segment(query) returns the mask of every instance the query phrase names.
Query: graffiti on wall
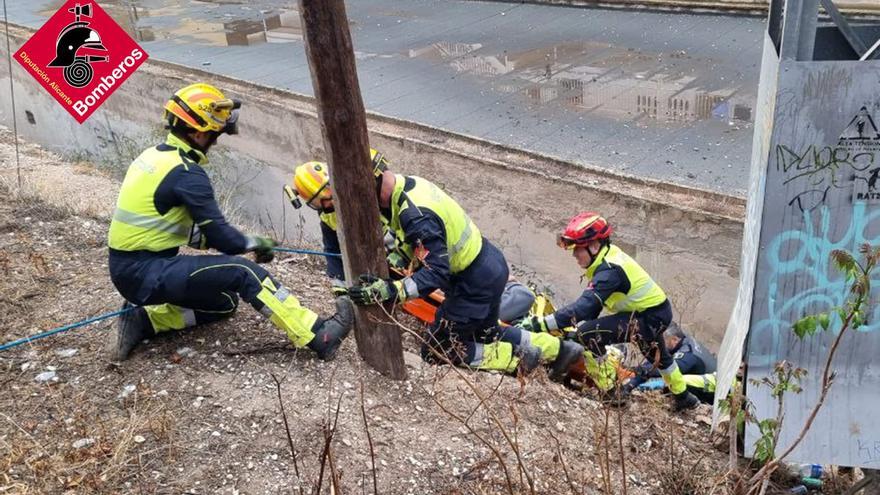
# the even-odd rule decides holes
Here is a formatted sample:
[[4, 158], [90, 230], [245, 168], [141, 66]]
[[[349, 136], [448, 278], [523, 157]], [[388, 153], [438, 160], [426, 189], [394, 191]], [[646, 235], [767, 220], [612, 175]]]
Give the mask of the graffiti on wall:
[[[861, 316], [867, 322], [847, 334], [832, 365], [837, 375], [826, 406], [815, 418], [810, 414], [821, 387], [820, 380], [831, 343], [840, 335], [842, 321], [836, 309], [847, 303], [851, 285], [830, 258], [836, 249], [857, 253], [862, 244], [880, 245], [880, 101], [875, 85], [880, 78], [880, 64], [782, 62], [778, 74], [778, 90], [771, 143], [762, 163], [765, 182], [757, 253], [743, 264], [745, 270], [754, 268], [754, 287], [746, 341], [748, 379], [772, 376], [774, 364], [784, 360], [807, 370], [802, 393], [786, 397], [784, 421], [777, 444], [790, 445], [800, 434], [805, 421], [815, 419], [811, 428], [787, 460], [796, 462], [876, 467], [880, 462], [880, 425], [863, 412], [880, 408], [880, 395], [868, 392], [876, 389], [878, 378], [874, 364], [880, 351], [880, 309], [871, 306]], [[773, 418], [777, 412], [778, 402], [768, 389], [745, 385], [757, 418]], [[798, 339], [792, 327], [801, 317], [827, 312], [830, 320], [828, 330], [808, 339]], [[872, 298], [875, 302], [880, 294], [880, 274], [872, 274]], [[746, 431], [746, 445], [754, 445], [760, 434], [756, 427]]]
[[[756, 355], [751, 357], [770, 359], [780, 343], [779, 339], [790, 332], [793, 323], [805, 315], [828, 311], [832, 308], [842, 306], [847, 295], [847, 282], [831, 263], [830, 254], [835, 248], [857, 252], [859, 246], [866, 242], [876, 244], [880, 243], [880, 208], [873, 208], [865, 202], [857, 202], [845, 208], [851, 209], [846, 229], [835, 228], [834, 222], [846, 217], [846, 213], [826, 205], [800, 212], [802, 227], [783, 231], [775, 235], [765, 247], [763, 265], [767, 271], [767, 312], [756, 320], [752, 328], [753, 336], [766, 344], [761, 346], [768, 354], [764, 356]], [[858, 332], [874, 332], [880, 330], [880, 307], [875, 307], [872, 314], [867, 315], [867, 324], [859, 328]], [[832, 313], [832, 329], [840, 329], [841, 323], [836, 313]], [[880, 274], [875, 274], [874, 287], [880, 286]]]
[[864, 201], [870, 203], [880, 202], [880, 135], [874, 120], [866, 107], [862, 107], [844, 130], [837, 144], [832, 146], [812, 145], [796, 149], [783, 144], [777, 144], [775, 151], [776, 171], [784, 176], [783, 186], [800, 185], [798, 192], [791, 197], [788, 204], [801, 212], [810, 211], [826, 203], [829, 193], [833, 189], [844, 189], [852, 191], [853, 202]]

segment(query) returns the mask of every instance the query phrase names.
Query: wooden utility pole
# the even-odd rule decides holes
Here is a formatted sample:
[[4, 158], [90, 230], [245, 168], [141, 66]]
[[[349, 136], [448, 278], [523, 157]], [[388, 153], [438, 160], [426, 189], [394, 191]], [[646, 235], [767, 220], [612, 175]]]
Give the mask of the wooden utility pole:
[[[372, 172], [365, 112], [360, 92], [344, 0], [299, 0], [299, 7], [306, 52], [309, 64], [325, 148], [328, 159], [335, 206], [339, 222], [338, 228], [346, 277], [349, 282], [356, 281], [359, 274], [374, 274], [381, 278], [389, 278], [380, 224], [375, 182]], [[380, 306], [366, 306], [357, 309], [355, 334], [360, 355], [371, 366], [392, 379], [405, 379], [406, 375], [399, 329], [391, 323]]]

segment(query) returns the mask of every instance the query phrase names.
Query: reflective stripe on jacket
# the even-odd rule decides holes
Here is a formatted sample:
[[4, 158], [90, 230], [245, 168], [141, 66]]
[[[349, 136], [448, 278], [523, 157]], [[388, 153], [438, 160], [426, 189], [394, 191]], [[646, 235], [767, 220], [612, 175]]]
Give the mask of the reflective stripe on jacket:
[[[397, 180], [391, 196], [391, 217], [389, 221], [390, 228], [396, 235], [398, 239], [406, 239], [406, 234], [401, 224], [400, 217], [402, 213], [415, 210], [417, 215], [421, 215], [421, 210], [429, 210], [439, 217], [445, 229], [446, 245], [450, 261], [450, 269], [453, 274], [462, 272], [473, 262], [482, 248], [482, 237], [478, 228], [457, 202], [450, 197], [436, 185], [425, 179], [417, 177], [407, 177], [396, 175]], [[409, 257], [413, 259], [413, 247], [405, 243], [403, 247]], [[408, 184], [412, 187], [405, 188]]]
[[155, 252], [186, 245], [189, 241], [194, 221], [184, 206], [176, 206], [161, 215], [157, 210], [155, 204], [155, 193], [165, 177], [178, 166], [186, 167], [194, 162], [182, 153], [191, 148], [174, 135], [169, 135], [166, 144], [171, 146], [149, 148], [140, 154], [129, 167], [121, 187], [108, 235], [108, 244], [110, 248], [121, 251], [135, 251], [142, 250]]
[[585, 271], [585, 278], [590, 281], [598, 268], [603, 262], [616, 265], [622, 268], [630, 283], [630, 288], [627, 293], [617, 292], [613, 293], [603, 301], [603, 305], [610, 313], [633, 312], [640, 312], [662, 304], [667, 298], [664, 292], [638, 263], [613, 243], [601, 249], [603, 250]]

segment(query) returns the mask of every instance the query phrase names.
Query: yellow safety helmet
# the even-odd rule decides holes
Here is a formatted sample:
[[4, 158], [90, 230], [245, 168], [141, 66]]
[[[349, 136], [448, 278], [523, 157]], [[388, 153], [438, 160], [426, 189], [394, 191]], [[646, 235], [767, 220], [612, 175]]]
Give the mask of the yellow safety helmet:
[[314, 199], [332, 199], [332, 192], [329, 187], [329, 177], [327, 165], [325, 163], [316, 161], [309, 161], [296, 167], [293, 181], [294, 189], [290, 191], [289, 187], [285, 189], [294, 208], [301, 208], [303, 201], [313, 209], [321, 209], [313, 204]]
[[239, 109], [241, 105], [239, 101], [226, 98], [220, 90], [211, 85], [203, 83], [197, 83], [185, 87], [174, 93], [164, 106], [164, 115], [168, 128], [176, 128], [182, 125], [197, 131], [237, 134], [237, 122]]
[[[294, 173], [293, 188], [285, 186], [284, 190], [295, 208], [301, 208], [304, 202], [314, 209], [321, 209], [313, 204], [314, 199], [332, 199], [332, 192], [329, 186], [329, 175], [326, 163], [315, 161], [310, 161], [297, 166]], [[388, 169], [388, 162], [381, 153], [374, 149], [370, 149], [370, 154], [373, 172], [378, 188], [382, 173]]]
[[382, 176], [382, 173], [388, 169], [388, 162], [385, 158], [383, 154], [376, 150], [371, 148], [370, 150], [370, 154], [373, 170], [373, 174], [377, 179]]

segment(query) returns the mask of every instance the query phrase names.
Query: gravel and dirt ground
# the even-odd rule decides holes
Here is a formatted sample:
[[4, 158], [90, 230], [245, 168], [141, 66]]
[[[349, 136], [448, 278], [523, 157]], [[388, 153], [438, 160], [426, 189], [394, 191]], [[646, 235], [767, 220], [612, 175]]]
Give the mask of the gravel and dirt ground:
[[[278, 330], [247, 306], [229, 321], [154, 339], [121, 364], [113, 364], [104, 352], [114, 330], [112, 319], [0, 352], [0, 493], [315, 493], [318, 484], [325, 493], [573, 493], [686, 494], [728, 493], [725, 434], [710, 435], [708, 406], [680, 415], [671, 414], [663, 397], [638, 394], [627, 409], [613, 409], [538, 376], [527, 380], [421, 364], [412, 339], [406, 338], [409, 379], [393, 383], [363, 366], [352, 340], [347, 341], [335, 361], [326, 363], [293, 349]], [[105, 239], [108, 215], [116, 193], [116, 183], [86, 164], [74, 164], [26, 143], [22, 149], [22, 188], [18, 187], [9, 132], [0, 134], [0, 273], [0, 343], [113, 310], [122, 303], [107, 277]], [[320, 312], [331, 311], [332, 301], [319, 259], [283, 255], [268, 267], [310, 307]]]

